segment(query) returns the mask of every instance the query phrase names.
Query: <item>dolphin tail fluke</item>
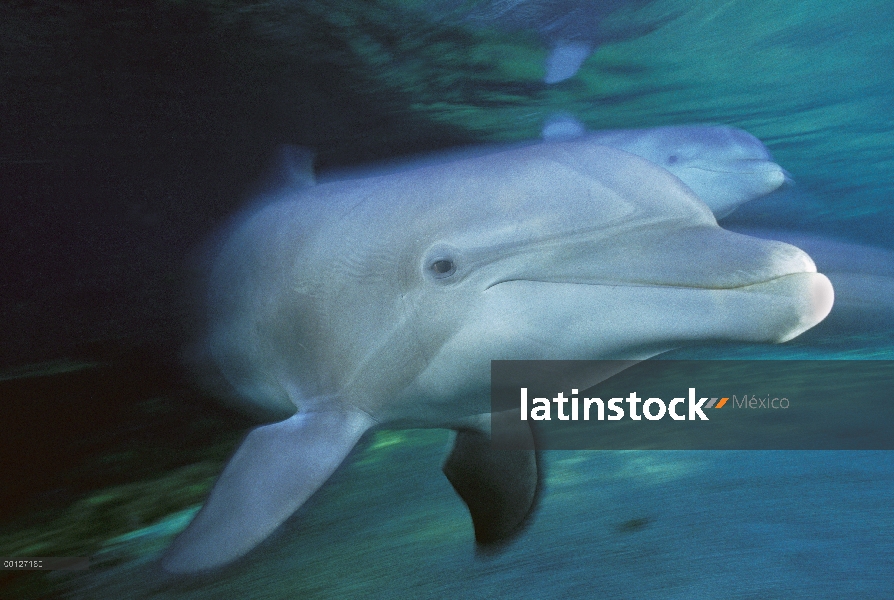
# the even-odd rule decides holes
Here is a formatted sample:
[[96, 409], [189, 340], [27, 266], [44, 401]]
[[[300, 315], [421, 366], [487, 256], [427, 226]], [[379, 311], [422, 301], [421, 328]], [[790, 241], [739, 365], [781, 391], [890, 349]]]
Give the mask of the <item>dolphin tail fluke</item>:
[[537, 505], [541, 486], [540, 457], [534, 448], [532, 432], [527, 428], [530, 449], [498, 449], [493, 447], [488, 434], [472, 430], [457, 431], [453, 449], [443, 467], [443, 471], [454, 488], [467, 505], [473, 521], [476, 541], [482, 549], [492, 548], [512, 539], [525, 527]]
[[245, 554], [266, 538], [313, 494], [330, 476], [351, 450], [362, 435], [373, 423], [369, 416], [361, 412], [332, 412], [299, 413], [284, 421], [256, 428], [250, 432], [223, 471], [198, 515], [175, 541], [162, 558], [161, 565], [164, 570], [174, 573], [198, 572], [221, 566]]

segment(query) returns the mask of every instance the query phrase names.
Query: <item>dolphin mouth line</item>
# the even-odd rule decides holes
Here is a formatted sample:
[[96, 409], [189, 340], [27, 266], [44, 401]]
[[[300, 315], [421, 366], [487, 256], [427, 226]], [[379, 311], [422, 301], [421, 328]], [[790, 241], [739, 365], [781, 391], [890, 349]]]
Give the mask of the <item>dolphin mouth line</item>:
[[647, 287], [667, 289], [668, 288], [686, 290], [725, 291], [732, 291], [772, 283], [796, 275], [815, 274], [817, 271], [799, 271], [735, 286], [720, 287], [707, 285], [702, 286], [681, 284], [643, 283], [616, 281], [594, 282], [563, 281], [517, 278], [501, 280], [491, 284], [483, 291], [487, 291], [504, 283], [520, 282], [566, 285], [576, 285], [614, 287]]
[[766, 161], [763, 165], [775, 165], [777, 169], [763, 168], [754, 168], [750, 169], [744, 168], [730, 168], [726, 169], [716, 168], [711, 168], [700, 166], [691, 166], [683, 167], [684, 170], [688, 169], [714, 173], [727, 174], [751, 175], [770, 172], [781, 171], [784, 173], [783, 169], [771, 161]]

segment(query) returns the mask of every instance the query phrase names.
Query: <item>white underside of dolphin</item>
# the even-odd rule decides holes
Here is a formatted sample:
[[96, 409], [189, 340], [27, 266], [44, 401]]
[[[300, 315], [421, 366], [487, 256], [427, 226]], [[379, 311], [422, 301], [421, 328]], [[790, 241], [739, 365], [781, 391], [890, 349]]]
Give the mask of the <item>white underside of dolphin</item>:
[[[832, 287], [806, 254], [790, 245], [742, 236], [721, 229], [707, 206], [669, 172], [633, 154], [584, 141], [548, 142], [459, 160], [308, 187], [283, 189], [270, 202], [237, 222], [222, 240], [209, 275], [207, 357], [243, 400], [286, 418], [251, 431], [224, 470], [199, 514], [164, 555], [161, 565], [170, 572], [194, 572], [215, 568], [241, 557], [269, 535], [324, 483], [366, 430], [376, 427], [438, 427], [458, 430], [455, 446], [443, 469], [471, 512], [477, 542], [486, 545], [507, 540], [525, 523], [537, 499], [540, 476], [531, 430], [521, 427], [519, 435], [530, 442], [530, 451], [493, 450], [488, 442], [491, 359], [643, 359], [682, 345], [715, 340], [778, 342], [791, 339], [822, 320], [832, 307]], [[584, 388], [606, 377], [607, 373], [579, 373]]]

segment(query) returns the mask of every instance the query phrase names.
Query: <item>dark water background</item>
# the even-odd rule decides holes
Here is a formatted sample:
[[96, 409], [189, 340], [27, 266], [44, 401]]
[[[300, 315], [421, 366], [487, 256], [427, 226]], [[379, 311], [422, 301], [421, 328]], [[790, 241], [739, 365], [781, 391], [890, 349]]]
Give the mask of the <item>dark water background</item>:
[[[741, 209], [730, 222], [821, 235], [894, 250], [894, 33], [894, 4], [884, 1], [659, 1], [628, 19], [673, 15], [658, 28], [617, 25], [638, 35], [600, 47], [575, 77], [551, 87], [542, 83], [545, 48], [536, 33], [463, 23], [440, 3], [401, 1], [166, 2], [13, 2], [0, 5], [0, 200], [3, 210], [0, 363], [0, 408], [5, 434], [0, 446], [0, 556], [93, 556], [92, 570], [73, 574], [3, 574], [0, 597], [133, 598], [557, 597], [570, 598], [894, 598], [894, 465], [888, 452], [547, 452], [546, 491], [536, 520], [517, 542], [496, 557], [475, 557], [469, 516], [440, 473], [447, 432], [379, 432], [365, 441], [349, 462], [277, 536], [246, 560], [206, 580], [173, 583], [156, 580], [152, 562], [188, 518], [251, 421], [204, 396], [177, 366], [184, 324], [184, 257], [244, 200], [280, 142], [312, 146], [322, 169], [350, 166], [459, 145], [537, 138], [544, 119], [557, 111], [571, 113], [594, 129], [706, 122], [738, 126], [761, 138], [798, 185]], [[815, 334], [776, 349], [725, 349], [777, 357], [890, 358], [893, 340], [888, 329], [827, 334]]]

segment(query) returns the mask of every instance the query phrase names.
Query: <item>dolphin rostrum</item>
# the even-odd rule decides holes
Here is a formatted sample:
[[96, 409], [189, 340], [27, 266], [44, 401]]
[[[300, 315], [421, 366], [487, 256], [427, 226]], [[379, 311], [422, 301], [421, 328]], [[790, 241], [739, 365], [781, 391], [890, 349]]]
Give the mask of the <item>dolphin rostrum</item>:
[[587, 133], [582, 123], [566, 115], [554, 115], [545, 125], [541, 136], [547, 140], [585, 138], [592, 143], [614, 147], [640, 156], [668, 170], [684, 182], [703, 201], [709, 206], [717, 219], [721, 219], [734, 211], [738, 206], [773, 192], [789, 180], [786, 171], [773, 161], [771, 154], [761, 141], [744, 130], [722, 125], [695, 125], [667, 126], [643, 129], [594, 131]]
[[444, 471], [470, 509], [478, 543], [497, 543], [513, 535], [529, 517], [538, 493], [538, 464], [534, 450], [495, 450], [488, 444], [491, 359], [643, 359], [685, 344], [709, 339], [782, 343], [822, 321], [832, 306], [832, 287], [806, 254], [791, 245], [744, 236], [721, 229], [707, 206], [667, 171], [629, 153], [577, 140], [536, 144], [454, 161], [288, 190], [236, 223], [221, 243], [209, 275], [209, 357], [241, 397], [285, 419], [251, 430], [223, 471], [200, 512], [161, 559], [168, 572], [192, 572], [215, 568], [242, 556], [267, 537], [324, 483], [364, 433], [371, 428], [451, 428], [458, 432]]
[[806, 250], [833, 284], [836, 296], [834, 308], [821, 326], [811, 332], [811, 337], [826, 334], [877, 334], [894, 330], [894, 251], [887, 248], [858, 244], [830, 237], [794, 231], [734, 227], [736, 231], [755, 237], [782, 241]]

